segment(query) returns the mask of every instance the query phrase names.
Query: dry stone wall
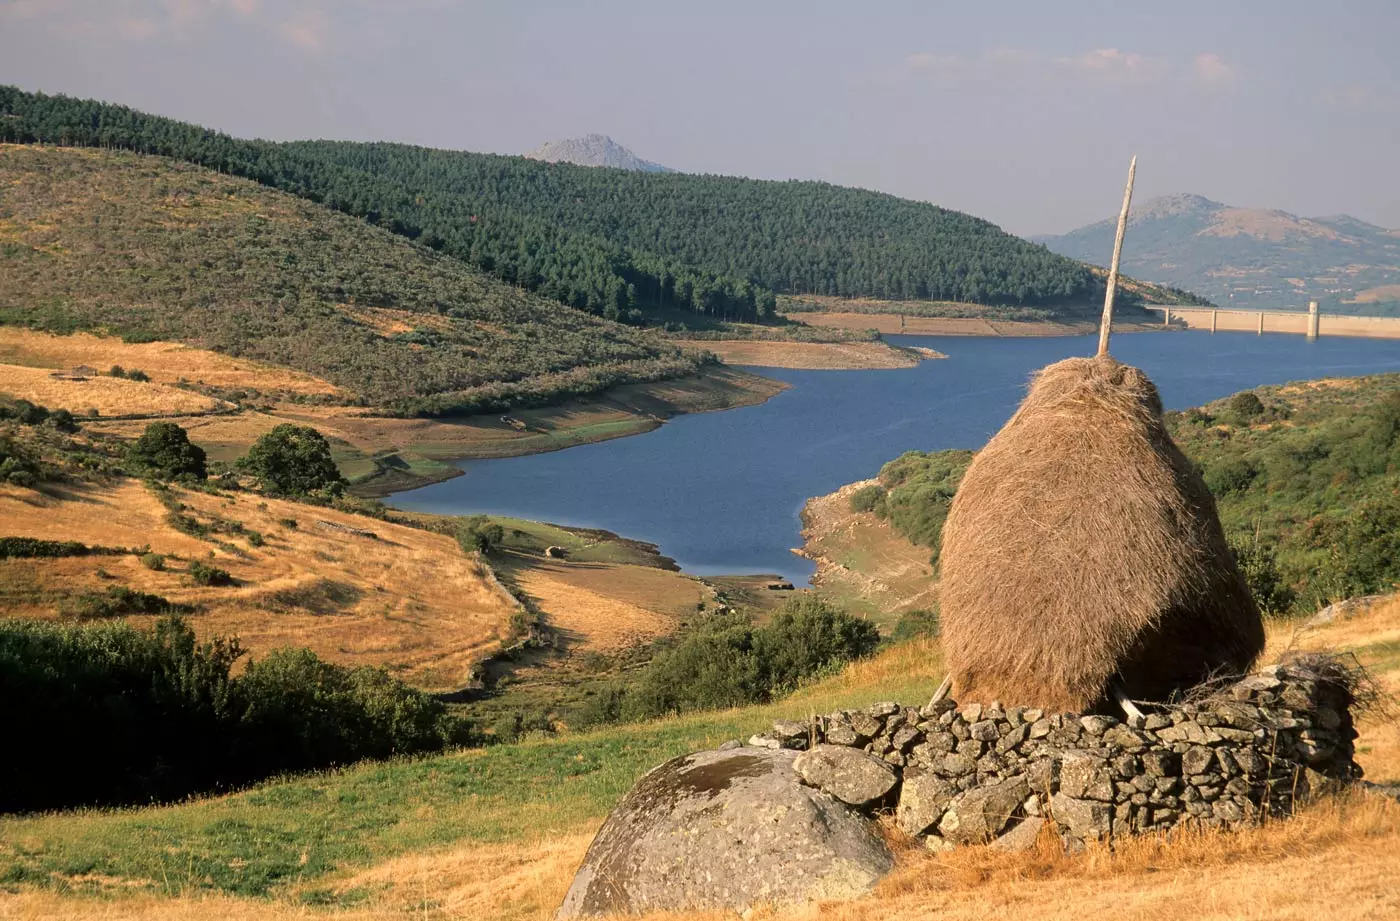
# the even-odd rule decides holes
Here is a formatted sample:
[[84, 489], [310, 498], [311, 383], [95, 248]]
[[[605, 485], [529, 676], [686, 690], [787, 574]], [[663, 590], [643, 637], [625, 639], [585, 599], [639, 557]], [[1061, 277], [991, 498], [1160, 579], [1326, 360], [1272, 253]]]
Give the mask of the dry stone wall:
[[1131, 833], [1164, 831], [1188, 825], [1233, 827], [1291, 811], [1296, 803], [1361, 777], [1354, 759], [1351, 684], [1344, 670], [1328, 659], [1313, 656], [1270, 667], [1192, 701], [1154, 708], [1134, 725], [1106, 715], [1053, 714], [1019, 707], [946, 701], [920, 708], [882, 702], [861, 710], [839, 711], [807, 722], [779, 721], [749, 745], [802, 751], [792, 766], [803, 782], [869, 814], [892, 809], [898, 826], [936, 851], [962, 844], [993, 842], [1003, 848], [1027, 847], [1050, 822], [1069, 847]]

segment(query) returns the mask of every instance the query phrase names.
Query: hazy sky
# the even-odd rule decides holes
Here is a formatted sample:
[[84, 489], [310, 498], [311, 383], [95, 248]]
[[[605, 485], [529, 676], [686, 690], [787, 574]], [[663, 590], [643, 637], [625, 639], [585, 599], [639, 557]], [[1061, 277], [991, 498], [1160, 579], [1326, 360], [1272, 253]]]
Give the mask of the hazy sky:
[[648, 158], [683, 170], [778, 178], [816, 178], [885, 191], [975, 213], [1018, 233], [1060, 232], [1116, 212], [1129, 155], [1139, 154], [1138, 197], [1186, 190], [1240, 205], [1282, 208], [1309, 216], [1345, 212], [1388, 227], [1400, 227], [1400, 0], [1293, 0], [1133, 2], [982, 0], [978, 2], [761, 2], [563, 2], [436, 0], [0, 0], [0, 83], [115, 101], [245, 136], [392, 140], [478, 151], [521, 153], [551, 139], [601, 131]]

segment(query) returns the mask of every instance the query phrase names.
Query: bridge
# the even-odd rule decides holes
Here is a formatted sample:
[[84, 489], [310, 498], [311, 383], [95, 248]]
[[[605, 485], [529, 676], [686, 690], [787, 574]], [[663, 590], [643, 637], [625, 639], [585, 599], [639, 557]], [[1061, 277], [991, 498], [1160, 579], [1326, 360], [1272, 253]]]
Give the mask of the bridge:
[[1379, 338], [1400, 338], [1400, 317], [1359, 316], [1322, 313], [1314, 300], [1307, 310], [1257, 310], [1147, 305], [1146, 309], [1163, 312], [1163, 325], [1218, 331], [1300, 334], [1313, 338], [1320, 336], [1345, 336]]

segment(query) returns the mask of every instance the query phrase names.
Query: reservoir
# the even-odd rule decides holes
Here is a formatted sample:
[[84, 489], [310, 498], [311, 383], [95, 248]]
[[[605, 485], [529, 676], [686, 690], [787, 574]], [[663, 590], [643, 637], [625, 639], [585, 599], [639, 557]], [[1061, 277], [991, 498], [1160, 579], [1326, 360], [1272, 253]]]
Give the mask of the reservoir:
[[[802, 583], [813, 573], [812, 564], [790, 552], [801, 544], [799, 513], [806, 500], [876, 474], [882, 465], [905, 451], [981, 447], [1008, 418], [1023, 395], [1031, 372], [1065, 357], [1093, 355], [1098, 337], [1026, 338], [922, 337], [887, 337], [894, 344], [934, 348], [950, 357], [899, 370], [811, 371], [760, 368], [753, 371], [792, 385], [765, 404], [726, 411], [677, 417], [651, 433], [524, 457], [459, 462], [465, 476], [396, 495], [388, 501], [396, 507], [445, 514], [491, 513], [603, 529], [656, 544], [686, 570], [698, 574], [775, 573]], [[1400, 341], [1370, 339], [1185, 332], [1119, 335], [1112, 341], [1115, 358], [1144, 369], [1157, 385], [1167, 408], [1184, 409], [1260, 385], [1332, 376], [1351, 376], [1400, 370]]]

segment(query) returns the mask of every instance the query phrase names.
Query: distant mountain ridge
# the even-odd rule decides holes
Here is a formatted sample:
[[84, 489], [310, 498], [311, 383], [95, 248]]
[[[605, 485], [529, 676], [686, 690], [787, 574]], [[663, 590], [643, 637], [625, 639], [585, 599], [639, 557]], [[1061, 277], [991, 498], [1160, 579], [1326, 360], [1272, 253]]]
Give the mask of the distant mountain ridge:
[[[1281, 210], [1239, 208], [1193, 194], [1174, 194], [1150, 200], [1133, 208], [1123, 252], [1123, 269], [1138, 278], [1189, 289], [1225, 307], [1295, 308], [1317, 299], [1325, 309], [1344, 312], [1400, 313], [1400, 231], [1383, 228], [1344, 214], [1307, 219]], [[1106, 220], [1060, 235], [1031, 238], [1059, 254], [1087, 261], [1100, 261], [1112, 250], [1115, 221]]]
[[561, 162], [582, 166], [605, 167], [644, 172], [673, 173], [677, 170], [638, 157], [632, 150], [615, 142], [611, 137], [597, 133], [578, 138], [548, 141], [524, 156], [528, 158], [552, 163]]

